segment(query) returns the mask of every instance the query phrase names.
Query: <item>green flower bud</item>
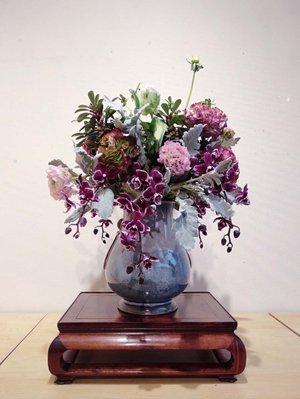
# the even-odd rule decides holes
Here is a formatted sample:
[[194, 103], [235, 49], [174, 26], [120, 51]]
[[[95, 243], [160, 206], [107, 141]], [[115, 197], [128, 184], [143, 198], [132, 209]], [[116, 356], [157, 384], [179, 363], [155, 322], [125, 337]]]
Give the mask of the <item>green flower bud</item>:
[[154, 113], [159, 105], [160, 101], [160, 95], [155, 89], [151, 87], [146, 87], [148, 88], [143, 88], [139, 91], [138, 91], [137, 95], [139, 102], [140, 107], [144, 107], [147, 103], [148, 105], [143, 112], [144, 115], [146, 115]]
[[192, 57], [191, 62], [192, 63], [197, 63], [197, 65], [200, 61], [198, 57]]
[[222, 133], [222, 137], [226, 140], [228, 140], [234, 137], [235, 133], [231, 128], [225, 127]]
[[203, 68], [204, 67], [200, 64], [200, 60], [199, 57], [193, 57], [192, 56], [191, 61], [187, 61], [191, 64], [191, 70], [194, 72], [196, 72]]

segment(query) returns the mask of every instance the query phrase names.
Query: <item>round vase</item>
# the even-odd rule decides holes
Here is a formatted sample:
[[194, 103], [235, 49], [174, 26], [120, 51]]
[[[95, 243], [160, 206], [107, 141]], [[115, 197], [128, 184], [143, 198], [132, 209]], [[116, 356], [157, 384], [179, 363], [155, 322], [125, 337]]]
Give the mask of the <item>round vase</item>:
[[[180, 294], [188, 285], [191, 265], [189, 256], [185, 249], [181, 246], [177, 239], [173, 226], [173, 202], [163, 202], [161, 206], [158, 206], [155, 214], [146, 218], [143, 222], [151, 228], [151, 232], [142, 237], [140, 242], [135, 251], [127, 250], [119, 241], [119, 234], [118, 234], [109, 250], [104, 263], [106, 281], [111, 289], [122, 298], [119, 303], [118, 308], [122, 311], [128, 313], [144, 315], [154, 315], [170, 313], [176, 310], [177, 306], [174, 298]], [[144, 254], [157, 258], [157, 262], [153, 262], [150, 269], [143, 268], [143, 283], [140, 282], [139, 269], [135, 267], [140, 257], [141, 247]], [[128, 266], [133, 266], [133, 271], [128, 273]]]

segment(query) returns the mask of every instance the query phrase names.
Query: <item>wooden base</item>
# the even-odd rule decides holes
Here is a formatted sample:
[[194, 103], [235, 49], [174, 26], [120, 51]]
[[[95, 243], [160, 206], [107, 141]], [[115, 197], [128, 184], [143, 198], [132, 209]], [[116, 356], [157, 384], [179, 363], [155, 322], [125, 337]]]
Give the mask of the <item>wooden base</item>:
[[120, 312], [117, 308], [119, 298], [113, 293], [92, 292], [80, 294], [58, 323], [59, 334], [49, 347], [48, 362], [50, 372], [55, 375], [57, 384], [71, 383], [76, 377], [96, 377], [100, 378], [117, 377], [217, 377], [220, 381], [233, 382], [237, 379], [233, 376], [241, 373], [245, 369], [246, 353], [243, 343], [234, 333], [237, 323], [209, 292], [182, 293], [176, 300], [179, 310], [168, 315], [152, 316], [137, 316]]

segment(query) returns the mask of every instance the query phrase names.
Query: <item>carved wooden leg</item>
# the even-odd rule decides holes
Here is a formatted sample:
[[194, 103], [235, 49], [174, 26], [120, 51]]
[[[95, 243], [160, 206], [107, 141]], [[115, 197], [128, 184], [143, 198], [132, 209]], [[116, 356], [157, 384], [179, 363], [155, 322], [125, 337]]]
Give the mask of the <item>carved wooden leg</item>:
[[[48, 366], [51, 373], [57, 377], [55, 381], [56, 384], [68, 384], [73, 383], [74, 377], [69, 374], [68, 371], [71, 362], [65, 360], [63, 356], [67, 349], [61, 341], [58, 335], [53, 341], [50, 346], [48, 352]], [[71, 357], [74, 358], [74, 355]]]
[[225, 376], [218, 376], [219, 381], [222, 382], [226, 382], [233, 383], [237, 381], [237, 379], [233, 376], [227, 375]]
[[70, 384], [74, 381], [74, 377], [65, 377], [57, 376], [56, 380], [54, 382], [59, 385]]
[[228, 349], [231, 353], [232, 357], [232, 364], [230, 368], [231, 371], [232, 369], [232, 374], [234, 375], [242, 373], [245, 368], [246, 364], [246, 350], [244, 345], [240, 338], [234, 334], [234, 339], [232, 343]]

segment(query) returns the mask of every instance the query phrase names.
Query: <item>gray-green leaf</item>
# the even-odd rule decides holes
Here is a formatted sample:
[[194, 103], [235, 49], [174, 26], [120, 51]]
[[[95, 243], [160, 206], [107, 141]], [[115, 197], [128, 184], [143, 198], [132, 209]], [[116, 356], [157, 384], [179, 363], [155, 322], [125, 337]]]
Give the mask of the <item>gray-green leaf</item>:
[[221, 145], [224, 147], [231, 147], [237, 144], [237, 142], [241, 139], [238, 137], [234, 138], [231, 138], [226, 140], [222, 140]]
[[85, 174], [89, 174], [90, 173], [93, 166], [94, 161], [92, 157], [87, 154], [83, 149], [79, 148], [78, 148], [76, 149], [75, 150], [76, 156], [75, 160], [77, 164], [82, 170]]
[[233, 161], [229, 158], [230, 159], [226, 159], [220, 162], [220, 164], [215, 168], [215, 172], [219, 173], [223, 173], [228, 169], [232, 162]]
[[184, 144], [187, 148], [191, 156], [195, 156], [200, 148], [199, 138], [201, 134], [203, 128], [203, 124], [198, 124], [193, 127], [186, 132], [184, 134], [182, 139]]
[[121, 105], [116, 102], [111, 100], [106, 96], [104, 96], [104, 104], [108, 107], [120, 113], [121, 116], [125, 118], [125, 113], [124, 109]]
[[213, 210], [217, 213], [221, 215], [223, 217], [228, 220], [232, 217], [234, 213], [232, 208], [231, 205], [221, 198], [212, 194], [205, 196], [205, 197]]
[[176, 202], [178, 202], [180, 207], [179, 210], [180, 214], [179, 217], [174, 220], [173, 229], [175, 231], [176, 237], [179, 241], [182, 246], [187, 250], [191, 250], [194, 246], [195, 242], [195, 237], [198, 237], [198, 216], [197, 209], [192, 205], [193, 201], [189, 199], [184, 199], [176, 198]]
[[[73, 213], [68, 216], [64, 223], [68, 224], [77, 221], [83, 214], [83, 207], [78, 207]], [[84, 214], [85, 213], [87, 213], [90, 209], [90, 207], [89, 206], [85, 206]]]
[[105, 220], [109, 219], [112, 214], [113, 210], [113, 208], [114, 194], [112, 190], [108, 188], [106, 188], [99, 193], [98, 197], [98, 201], [96, 201], [92, 202], [92, 209], [94, 209], [100, 217], [101, 218]]
[[71, 169], [63, 162], [59, 159], [55, 159], [47, 163], [50, 165], [55, 166], [61, 166], [67, 169], [69, 172], [73, 177], [77, 177], [77, 174]]

